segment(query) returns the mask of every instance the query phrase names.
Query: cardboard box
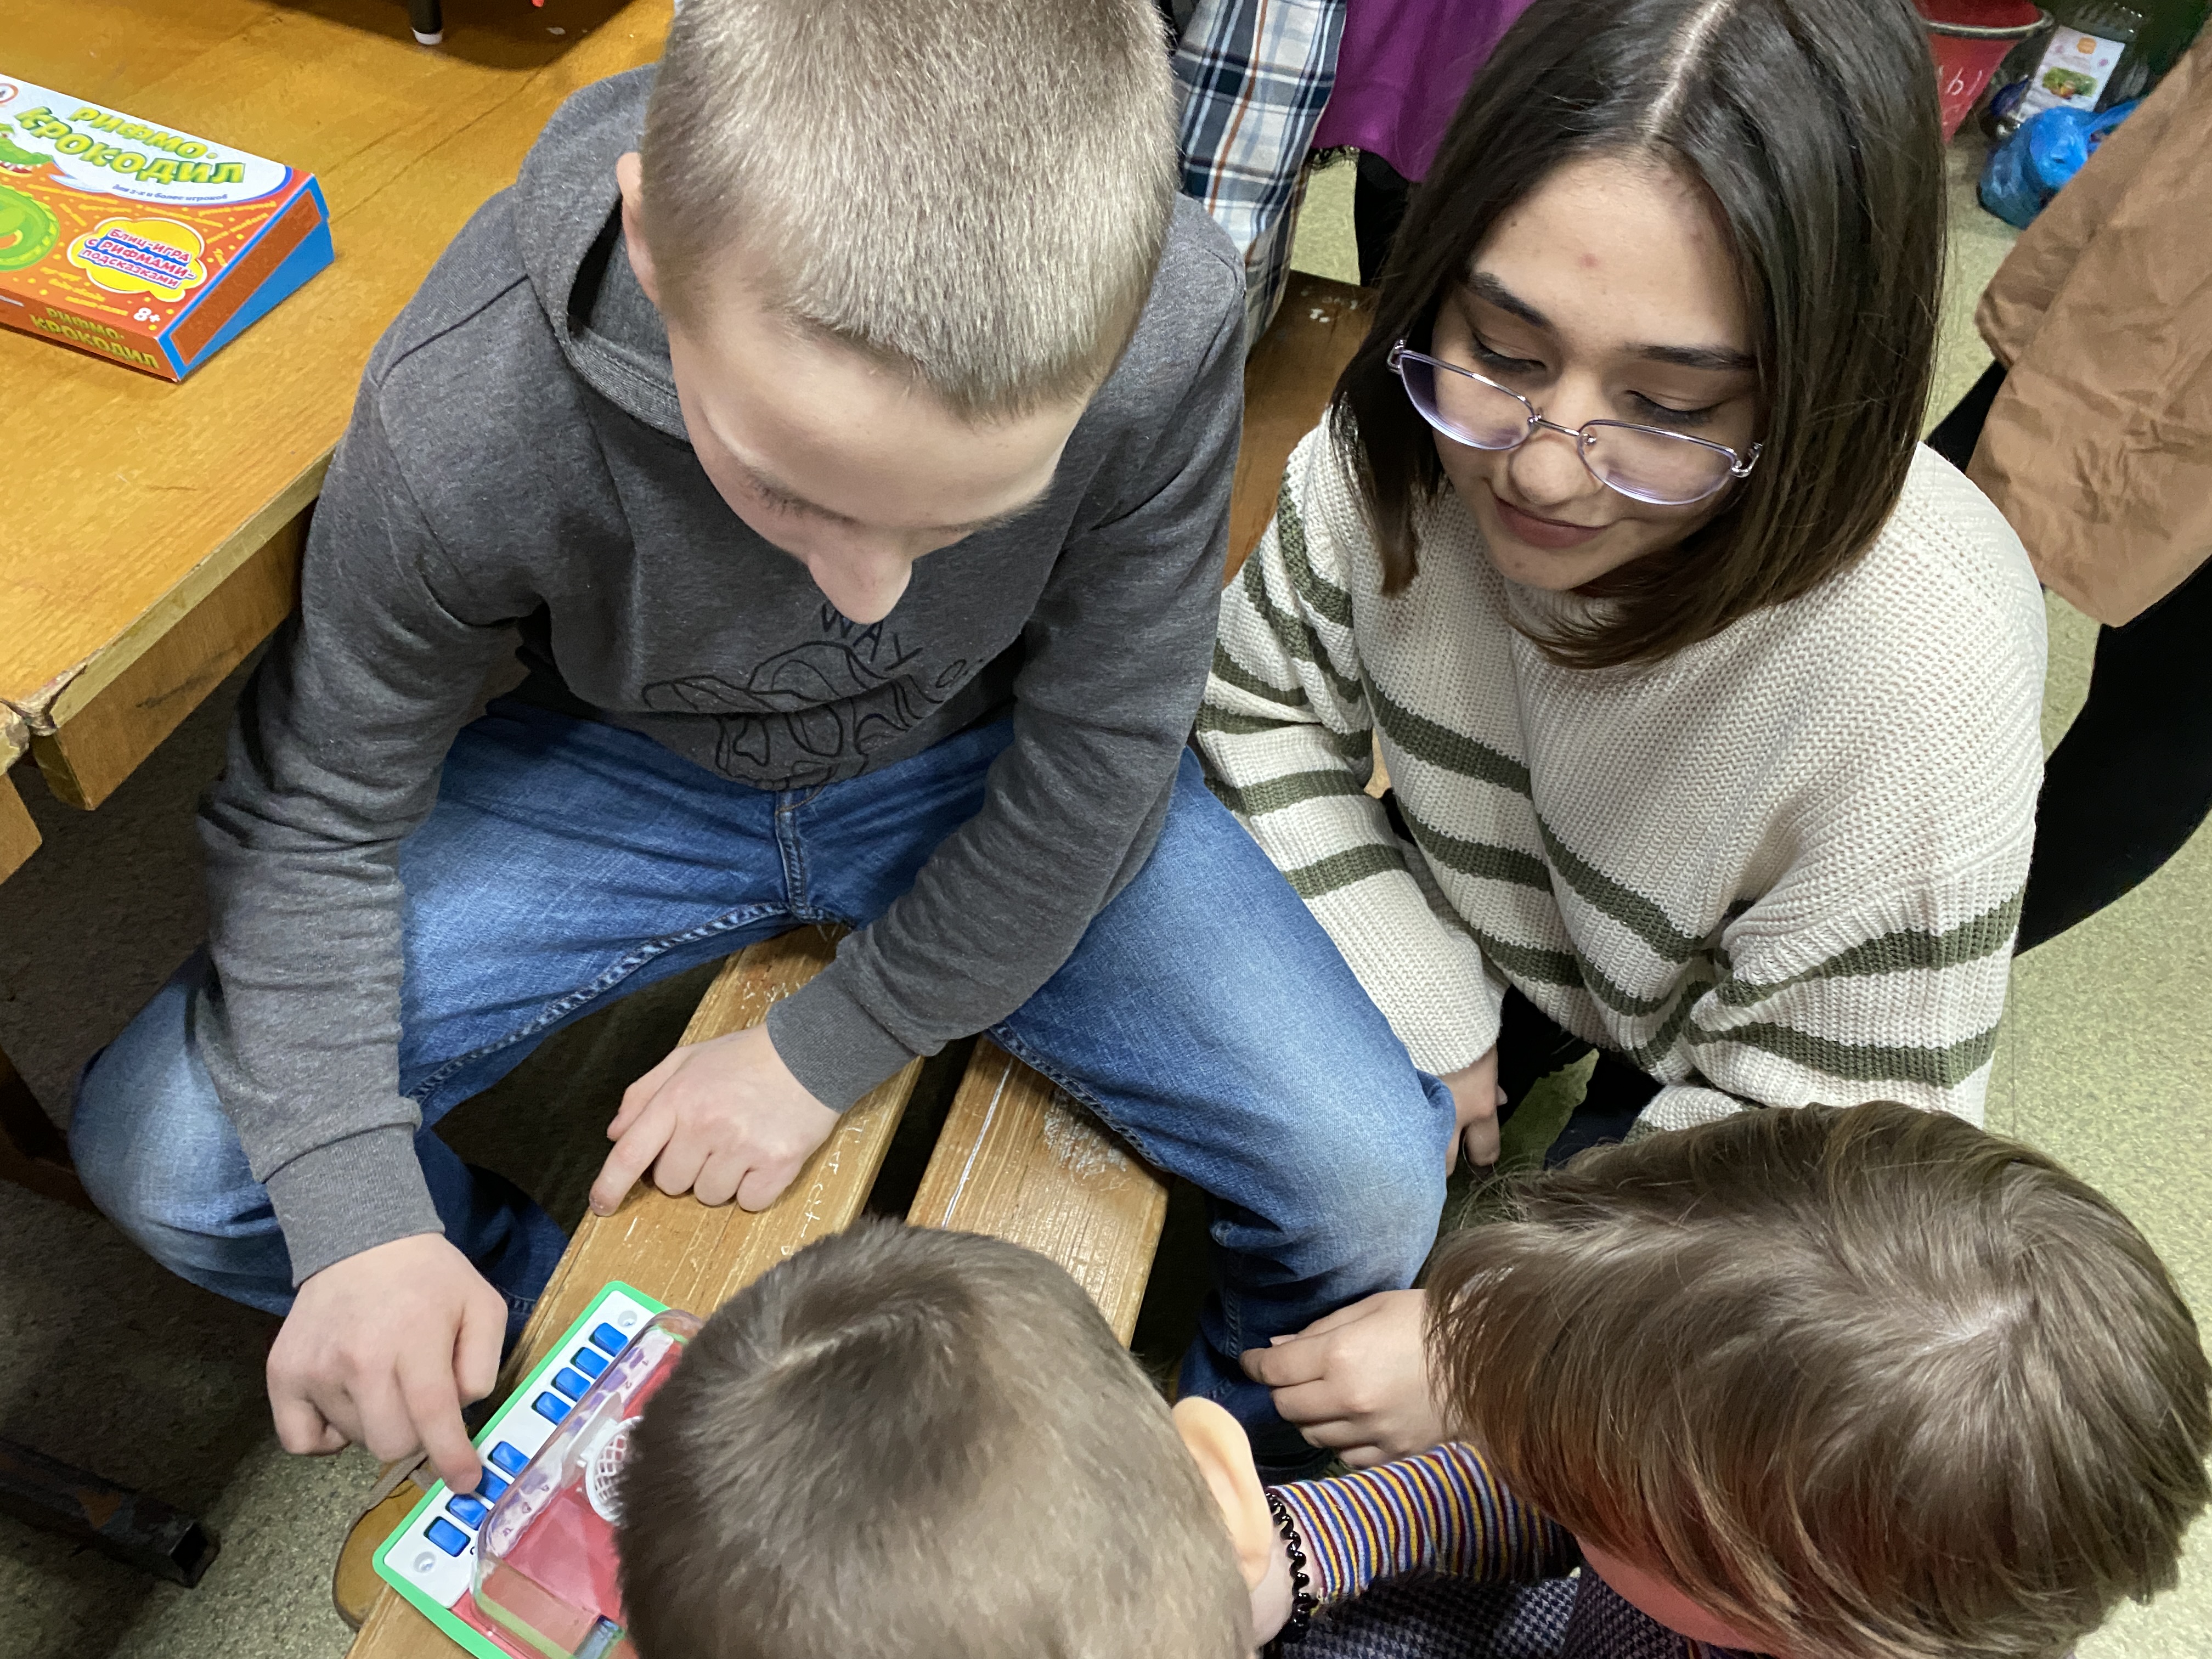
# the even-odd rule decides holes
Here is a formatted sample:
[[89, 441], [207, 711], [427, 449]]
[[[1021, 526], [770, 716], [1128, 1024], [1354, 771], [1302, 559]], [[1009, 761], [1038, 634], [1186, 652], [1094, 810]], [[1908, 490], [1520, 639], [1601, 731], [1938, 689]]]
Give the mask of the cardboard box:
[[0, 323], [178, 381], [333, 259], [327, 211], [315, 179], [300, 170], [0, 73]]

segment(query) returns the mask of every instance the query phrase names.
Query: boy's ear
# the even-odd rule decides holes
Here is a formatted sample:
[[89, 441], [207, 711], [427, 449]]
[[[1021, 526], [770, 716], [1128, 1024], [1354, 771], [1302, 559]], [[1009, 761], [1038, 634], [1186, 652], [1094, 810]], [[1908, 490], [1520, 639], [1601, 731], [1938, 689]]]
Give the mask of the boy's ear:
[[1273, 1558], [1276, 1532], [1245, 1431], [1228, 1412], [1214, 1401], [1195, 1397], [1182, 1400], [1173, 1408], [1172, 1416], [1178, 1432], [1221, 1510], [1248, 1589], [1255, 1588], [1266, 1576]]
[[617, 181], [621, 194], [623, 226], [626, 251], [631, 268], [647, 297], [658, 307], [660, 303], [657, 275], [641, 225], [641, 161], [637, 152], [632, 151], [621, 155], [617, 162]]

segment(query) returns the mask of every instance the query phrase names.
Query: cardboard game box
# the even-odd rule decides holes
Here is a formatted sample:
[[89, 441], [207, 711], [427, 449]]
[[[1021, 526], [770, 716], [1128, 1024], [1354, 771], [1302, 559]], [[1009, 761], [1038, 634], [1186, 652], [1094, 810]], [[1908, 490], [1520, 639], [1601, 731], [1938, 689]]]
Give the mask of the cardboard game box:
[[314, 177], [293, 168], [0, 73], [0, 324], [97, 354], [177, 381], [333, 259], [327, 211]]

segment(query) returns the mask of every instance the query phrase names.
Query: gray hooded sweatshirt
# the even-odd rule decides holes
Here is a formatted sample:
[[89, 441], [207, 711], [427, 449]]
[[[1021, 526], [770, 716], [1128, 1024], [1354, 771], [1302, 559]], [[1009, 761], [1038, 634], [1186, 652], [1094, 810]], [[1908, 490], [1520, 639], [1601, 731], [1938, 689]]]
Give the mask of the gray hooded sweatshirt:
[[520, 631], [530, 699], [642, 732], [698, 765], [769, 791], [845, 779], [907, 757], [980, 721], [1012, 714], [1015, 741], [992, 768], [985, 805], [941, 843], [910, 890], [841, 946], [835, 963], [771, 1013], [778, 1054], [812, 1094], [841, 1110], [909, 1060], [1005, 1018], [1053, 974], [1151, 849], [1206, 675], [1241, 410], [1243, 274], [1225, 238], [1182, 200], [1135, 337], [1073, 431], [1048, 492], [1018, 518], [926, 557], [888, 619], [861, 629], [837, 616], [797, 562], [750, 531], [714, 490], [686, 440], [660, 319], [631, 273], [620, 234], [614, 163], [638, 142], [651, 70], [587, 87], [556, 112], [510, 188], [474, 216], [377, 347], [313, 517], [301, 601], [242, 699], [223, 775], [204, 808], [216, 978], [200, 1032], [210, 1073], [285, 1232], [295, 1282], [347, 1255], [439, 1226], [410, 1144], [420, 1115], [397, 1087], [402, 957], [398, 844], [430, 811], [447, 749]]

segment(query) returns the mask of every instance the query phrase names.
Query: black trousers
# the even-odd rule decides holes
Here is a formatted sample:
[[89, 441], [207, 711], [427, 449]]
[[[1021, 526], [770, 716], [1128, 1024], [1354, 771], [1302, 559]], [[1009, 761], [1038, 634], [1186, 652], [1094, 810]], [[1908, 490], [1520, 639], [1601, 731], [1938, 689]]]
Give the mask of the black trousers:
[[1358, 157], [1354, 195], [1354, 228], [1361, 285], [1374, 286], [1391, 251], [1413, 186], [1380, 155], [1362, 151]]
[[[2087, 700], [2046, 765], [2017, 951], [2027, 951], [2096, 913], [2144, 881], [2185, 845], [2212, 810], [2212, 562], [2208, 562], [2174, 592], [2124, 626], [2100, 629]], [[2005, 374], [1994, 365], [1929, 436], [1929, 446], [1964, 469]]]

